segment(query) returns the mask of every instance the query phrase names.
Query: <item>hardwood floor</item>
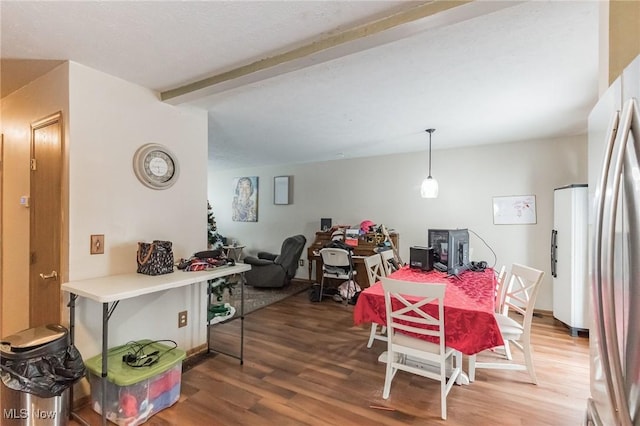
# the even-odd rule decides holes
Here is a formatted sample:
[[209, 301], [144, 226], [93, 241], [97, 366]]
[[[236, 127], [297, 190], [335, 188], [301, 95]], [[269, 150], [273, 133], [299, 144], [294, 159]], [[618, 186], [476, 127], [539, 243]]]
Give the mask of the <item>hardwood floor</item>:
[[[371, 349], [366, 348], [369, 328], [352, 325], [353, 307], [326, 300], [321, 303], [310, 303], [305, 292], [245, 316], [245, 365], [231, 357], [214, 353], [197, 363], [185, 362], [180, 401], [155, 415], [145, 424], [162, 426], [215, 425], [461, 425], [552, 425], [557, 426], [578, 425], [582, 423], [589, 390], [588, 337], [570, 337], [566, 328], [549, 316], [535, 319], [533, 330], [534, 360], [539, 384], [530, 384], [526, 372], [477, 369], [475, 383], [454, 387], [448, 397], [448, 421], [440, 420], [439, 382], [400, 371], [393, 382], [389, 400], [382, 399], [385, 368], [376, 358], [386, 347], [386, 342], [376, 341]], [[215, 329], [216, 347], [237, 343], [238, 320]], [[100, 417], [87, 406], [78, 411], [91, 425], [100, 425]], [[514, 357], [521, 355], [515, 348]], [[80, 424], [71, 420], [71, 426]]]

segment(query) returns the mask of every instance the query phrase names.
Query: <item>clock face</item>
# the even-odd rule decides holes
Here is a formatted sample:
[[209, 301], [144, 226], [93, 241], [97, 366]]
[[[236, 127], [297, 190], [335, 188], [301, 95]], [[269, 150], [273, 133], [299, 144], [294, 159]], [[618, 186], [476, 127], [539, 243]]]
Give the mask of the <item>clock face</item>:
[[145, 185], [154, 189], [166, 189], [175, 183], [178, 175], [178, 165], [176, 157], [167, 148], [157, 144], [147, 144], [139, 148], [134, 156], [134, 171], [139, 180]]
[[173, 177], [174, 169], [174, 163], [171, 157], [166, 152], [159, 150], [154, 150], [147, 154], [144, 160], [144, 166], [146, 174], [151, 177], [151, 178], [160, 182], [165, 182]]

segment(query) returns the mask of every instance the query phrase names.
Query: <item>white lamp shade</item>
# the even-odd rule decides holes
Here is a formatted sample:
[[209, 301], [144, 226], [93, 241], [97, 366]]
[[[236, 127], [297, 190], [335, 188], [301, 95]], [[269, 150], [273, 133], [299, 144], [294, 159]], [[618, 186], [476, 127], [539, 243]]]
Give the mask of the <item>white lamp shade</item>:
[[422, 198], [437, 198], [438, 194], [438, 182], [430, 176], [423, 180], [421, 187], [421, 194]]

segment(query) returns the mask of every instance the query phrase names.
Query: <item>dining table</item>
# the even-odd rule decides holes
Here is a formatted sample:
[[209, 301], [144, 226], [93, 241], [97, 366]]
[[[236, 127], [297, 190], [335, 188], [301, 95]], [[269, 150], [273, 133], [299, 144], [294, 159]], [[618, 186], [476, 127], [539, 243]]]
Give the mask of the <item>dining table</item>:
[[[389, 278], [413, 282], [417, 285], [427, 285], [431, 283], [446, 284], [444, 300], [445, 344], [467, 355], [473, 355], [487, 349], [498, 347], [504, 344], [499, 327], [494, 315], [495, 307], [496, 275], [492, 268], [487, 268], [482, 271], [467, 270], [457, 275], [451, 275], [436, 270], [426, 271], [405, 266], [390, 274]], [[386, 314], [384, 294], [381, 281], [360, 292], [354, 310], [354, 324], [375, 323], [386, 327]], [[419, 335], [428, 340], [435, 337]]]

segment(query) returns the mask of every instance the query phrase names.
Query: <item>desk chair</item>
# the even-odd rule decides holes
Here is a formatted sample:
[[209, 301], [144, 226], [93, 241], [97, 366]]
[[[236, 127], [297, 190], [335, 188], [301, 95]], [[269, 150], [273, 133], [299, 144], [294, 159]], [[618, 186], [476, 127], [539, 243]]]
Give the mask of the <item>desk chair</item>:
[[[516, 370], [523, 370], [529, 373], [532, 383], [537, 384], [537, 380], [533, 363], [530, 337], [532, 320], [535, 302], [544, 275], [543, 271], [517, 264], [512, 264], [511, 274], [506, 286], [503, 290], [504, 307], [503, 312], [494, 314], [506, 345], [512, 343], [524, 353], [525, 365], [509, 362], [500, 361], [494, 362], [476, 362], [476, 355], [469, 356], [469, 378], [472, 382], [475, 378], [475, 368], [482, 368]], [[508, 314], [511, 309], [520, 314], [510, 317]]]
[[[364, 258], [364, 259], [369, 285], [372, 286], [377, 282], [387, 275], [382, 262], [382, 258], [380, 254], [375, 254]], [[387, 340], [384, 334], [386, 331], [386, 327], [382, 325], [381, 334], [377, 334], [377, 324], [372, 322], [369, 339], [366, 347], [371, 349], [374, 339], [385, 341]]]
[[334, 279], [347, 280], [347, 297], [345, 301], [348, 303], [351, 285], [353, 285], [354, 294], [356, 290], [354, 278], [358, 272], [354, 270], [350, 251], [345, 249], [335, 248], [324, 248], [319, 251], [323, 262], [323, 273], [321, 281], [319, 302], [321, 301], [324, 294], [324, 284], [326, 279]]
[[[440, 381], [441, 417], [447, 419], [446, 398], [456, 380], [461, 373], [462, 353], [445, 345], [444, 316], [444, 307], [443, 303], [446, 284], [419, 284], [382, 277], [381, 279], [384, 291], [388, 338], [387, 361], [383, 398], [389, 399], [391, 383], [399, 369], [418, 375]], [[407, 365], [407, 356], [418, 358], [439, 366], [439, 372]], [[439, 343], [434, 343], [404, 334], [403, 331], [419, 335], [436, 337]], [[447, 362], [455, 357], [455, 366], [447, 380]]]

